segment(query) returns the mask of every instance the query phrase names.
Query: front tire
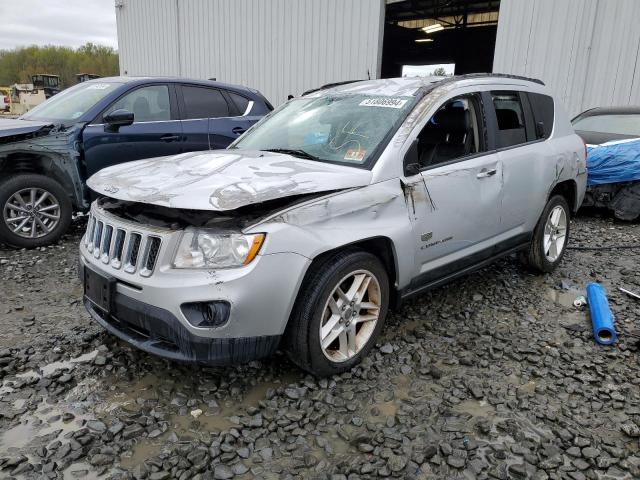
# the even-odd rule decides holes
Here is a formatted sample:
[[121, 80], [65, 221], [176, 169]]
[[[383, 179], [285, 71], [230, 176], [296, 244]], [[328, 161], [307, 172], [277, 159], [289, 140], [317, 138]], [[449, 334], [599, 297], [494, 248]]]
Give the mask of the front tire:
[[0, 210], [2, 214], [0, 221], [0, 241], [19, 248], [34, 248], [51, 244], [58, 240], [66, 231], [70, 225], [72, 213], [72, 205], [68, 195], [60, 184], [51, 178], [37, 174], [23, 174], [10, 177], [0, 183]]
[[303, 369], [317, 376], [328, 376], [349, 370], [359, 363], [371, 350], [383, 326], [389, 303], [389, 279], [385, 268], [377, 257], [369, 253], [355, 250], [349, 250], [337, 254], [313, 266], [304, 281], [286, 331], [285, 348], [291, 360]]
[[529, 249], [523, 256], [524, 263], [536, 271], [546, 273], [552, 272], [560, 263], [565, 253], [569, 238], [570, 226], [570, 211], [568, 203], [563, 196], [555, 195], [548, 202], [535, 228]]

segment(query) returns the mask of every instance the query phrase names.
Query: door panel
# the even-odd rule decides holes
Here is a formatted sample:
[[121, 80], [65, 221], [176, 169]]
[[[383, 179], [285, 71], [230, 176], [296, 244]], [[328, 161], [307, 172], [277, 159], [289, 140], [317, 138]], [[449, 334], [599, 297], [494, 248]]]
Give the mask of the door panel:
[[499, 152], [499, 157], [503, 166], [503, 176], [504, 180], [503, 195], [501, 203], [501, 230], [515, 235], [523, 232], [532, 230], [546, 202], [547, 190], [552, 181], [549, 177], [550, 172], [556, 173], [552, 166], [556, 163], [547, 141], [543, 141], [525, 145], [504, 151]]
[[[177, 154], [181, 148], [182, 127], [174, 112], [175, 103], [171, 101], [171, 91], [168, 85], [154, 85], [141, 87], [127, 93], [111, 105], [96, 122], [85, 127], [82, 136], [85, 164], [87, 177], [108, 166], [133, 160]], [[134, 112], [134, 123], [114, 130], [103, 124], [101, 118], [107, 113], [122, 108]]]
[[551, 170], [549, 166], [556, 162], [547, 141], [537, 141], [535, 127], [530, 105], [526, 96], [517, 91], [493, 91], [485, 93], [489, 129], [497, 139], [497, 147], [501, 149], [498, 154], [503, 170], [503, 190], [500, 208], [500, 231], [511, 238], [532, 231], [545, 203], [551, 179], [546, 178]]
[[502, 171], [498, 156], [492, 153], [428, 170], [413, 180], [409, 210], [413, 217], [414, 233], [418, 247], [418, 254], [419, 275], [441, 266], [456, 259], [467, 256], [484, 247], [484, 242], [498, 236], [499, 208], [502, 187], [501, 180]]

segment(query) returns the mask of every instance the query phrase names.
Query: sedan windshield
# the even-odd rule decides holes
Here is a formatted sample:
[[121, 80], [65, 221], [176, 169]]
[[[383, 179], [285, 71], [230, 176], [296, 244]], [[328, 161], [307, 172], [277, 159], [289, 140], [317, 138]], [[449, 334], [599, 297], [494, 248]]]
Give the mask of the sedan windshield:
[[75, 121], [81, 117], [98, 102], [123, 84], [118, 82], [98, 83], [88, 82], [76, 85], [61, 92], [39, 105], [22, 116], [21, 118], [27, 120], [52, 121], [66, 123], [70, 123]]
[[610, 114], [606, 115], [596, 115], [581, 117], [574, 121], [573, 125], [576, 130], [591, 132], [596, 132], [635, 136], [640, 136], [640, 115], [636, 114]]
[[413, 97], [392, 97], [357, 95], [336, 95], [314, 98], [302, 98], [292, 100], [270, 115], [234, 143], [230, 148], [237, 148], [253, 150], [274, 151], [304, 158], [329, 162], [362, 165], [366, 165], [384, 143], [384, 140], [394, 132], [397, 126], [406, 116], [413, 104]]

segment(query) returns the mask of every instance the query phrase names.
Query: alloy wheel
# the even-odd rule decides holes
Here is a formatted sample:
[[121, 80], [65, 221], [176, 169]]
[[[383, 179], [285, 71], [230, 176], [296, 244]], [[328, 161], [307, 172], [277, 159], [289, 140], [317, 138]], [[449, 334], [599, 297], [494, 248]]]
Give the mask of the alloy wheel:
[[59, 201], [51, 192], [39, 187], [34, 187], [19, 190], [9, 197], [3, 208], [3, 219], [8, 229], [14, 234], [24, 238], [34, 239], [43, 237], [51, 233], [60, 222], [61, 214], [61, 209]]
[[367, 343], [375, 330], [380, 315], [381, 303], [381, 289], [378, 281], [372, 273], [366, 270], [357, 270], [343, 277], [333, 290], [328, 299], [323, 310], [320, 331], [321, 348], [324, 354], [330, 361], [338, 363], [346, 361], [358, 354]]
[[550, 262], [555, 262], [561, 255], [565, 246], [568, 220], [566, 211], [563, 207], [558, 205], [551, 210], [545, 224], [543, 238], [543, 246], [546, 259]]

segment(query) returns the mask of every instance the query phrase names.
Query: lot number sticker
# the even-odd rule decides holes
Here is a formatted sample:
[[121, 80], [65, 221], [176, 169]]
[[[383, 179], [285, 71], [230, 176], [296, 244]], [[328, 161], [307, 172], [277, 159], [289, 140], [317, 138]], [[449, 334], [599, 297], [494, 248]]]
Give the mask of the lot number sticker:
[[407, 101], [406, 99], [396, 98], [389, 98], [384, 97], [380, 98], [368, 98], [362, 101], [359, 105], [362, 106], [383, 107], [390, 108], [394, 108], [398, 109], [403, 107]]
[[344, 161], [362, 162], [364, 158], [366, 151], [361, 149], [348, 149], [344, 157]]

